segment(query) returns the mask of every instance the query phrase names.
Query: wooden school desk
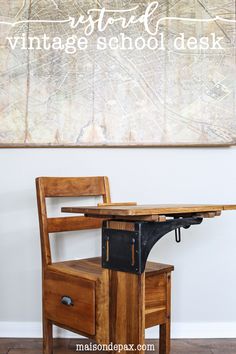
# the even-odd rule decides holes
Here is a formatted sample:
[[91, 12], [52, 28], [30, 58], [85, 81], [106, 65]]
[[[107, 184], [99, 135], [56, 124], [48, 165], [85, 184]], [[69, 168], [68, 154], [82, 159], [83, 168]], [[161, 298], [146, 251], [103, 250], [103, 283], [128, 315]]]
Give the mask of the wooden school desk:
[[[66, 207], [62, 208], [62, 212], [69, 213], [83, 214], [88, 217], [100, 218], [104, 219], [102, 229], [102, 268], [109, 270], [110, 326], [110, 342], [123, 344], [128, 343], [136, 345], [143, 344], [145, 340], [145, 311], [144, 304], [145, 284], [144, 273], [147, 260], [149, 254], [154, 245], [165, 235], [171, 231], [175, 231], [176, 241], [180, 243], [181, 237], [181, 228], [187, 229], [192, 226], [201, 224], [204, 218], [212, 218], [221, 215], [221, 212], [227, 210], [236, 210], [236, 205], [138, 205], [130, 203], [103, 204], [93, 207]], [[163, 327], [160, 333], [161, 337], [165, 339], [160, 352], [166, 354], [170, 352], [168, 337], [170, 334], [169, 324]]]

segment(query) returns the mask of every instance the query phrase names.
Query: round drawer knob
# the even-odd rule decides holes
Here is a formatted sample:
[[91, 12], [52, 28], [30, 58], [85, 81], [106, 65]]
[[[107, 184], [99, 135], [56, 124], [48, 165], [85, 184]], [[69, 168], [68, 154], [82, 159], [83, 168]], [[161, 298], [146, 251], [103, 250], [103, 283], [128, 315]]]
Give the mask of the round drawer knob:
[[61, 303], [64, 305], [69, 306], [73, 306], [73, 300], [68, 296], [63, 296], [61, 299]]

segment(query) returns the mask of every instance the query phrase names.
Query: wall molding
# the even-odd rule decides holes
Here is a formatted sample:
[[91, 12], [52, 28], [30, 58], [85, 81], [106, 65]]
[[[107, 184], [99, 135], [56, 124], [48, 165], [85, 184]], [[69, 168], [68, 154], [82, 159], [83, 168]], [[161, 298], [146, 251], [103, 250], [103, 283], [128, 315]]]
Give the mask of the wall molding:
[[[199, 338], [236, 338], [236, 322], [197, 322], [195, 323], [172, 323], [172, 338], [178, 339]], [[0, 322], [0, 337], [21, 338], [38, 338], [42, 337], [42, 330], [40, 322]], [[61, 329], [57, 327], [54, 327], [54, 337], [61, 338], [83, 338], [71, 332], [69, 332]], [[158, 338], [158, 330], [157, 326], [147, 330], [146, 333], [146, 338]]]

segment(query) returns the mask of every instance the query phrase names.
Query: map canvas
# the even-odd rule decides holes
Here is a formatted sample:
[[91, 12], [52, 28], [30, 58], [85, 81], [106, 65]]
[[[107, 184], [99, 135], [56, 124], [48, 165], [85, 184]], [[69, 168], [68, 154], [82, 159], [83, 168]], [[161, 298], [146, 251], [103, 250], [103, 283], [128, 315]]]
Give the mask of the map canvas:
[[[235, 96], [236, 80], [235, 22], [219, 21], [185, 21], [170, 18], [193, 18], [206, 20], [221, 16], [226, 19], [235, 20], [235, 1], [227, 0], [183, 0], [159, 1], [158, 8], [151, 18], [150, 28], [154, 30], [154, 25], [159, 18], [168, 17], [159, 24], [159, 33], [154, 35], [165, 48], [150, 49], [146, 47], [142, 49], [133, 48], [136, 39], [141, 37], [147, 42], [150, 37], [142, 23], [135, 23], [123, 29], [117, 21], [101, 33], [96, 29], [88, 37], [87, 49], [77, 49], [74, 54], [58, 49], [22, 49], [23, 39], [28, 44], [29, 37], [42, 37], [43, 33], [50, 38], [57, 37], [66, 42], [67, 38], [75, 35], [79, 38], [86, 37], [83, 26], [73, 28], [65, 21], [72, 16], [76, 18], [92, 9], [126, 10], [133, 9], [134, 16], [141, 16], [150, 2], [144, 1], [128, 1], [52, 0], [0, 0], [0, 147], [41, 146], [148, 146], [209, 145], [231, 145], [236, 143], [236, 111]], [[221, 43], [224, 49], [193, 49], [186, 47], [176, 49], [173, 43], [186, 44], [188, 39], [193, 36], [198, 39], [203, 36], [208, 38], [210, 44], [213, 40], [213, 35], [222, 37]], [[107, 44], [112, 37], [114, 47], [98, 48], [98, 40]], [[120, 48], [122, 36], [130, 38], [132, 43], [126, 39], [127, 48]], [[7, 38], [12, 38], [12, 45], [17, 37], [21, 38], [13, 50]], [[16, 26], [7, 25], [8, 22], [19, 22]], [[124, 16], [130, 17], [130, 12], [124, 12]], [[61, 22], [50, 22], [50, 20], [60, 20]]]

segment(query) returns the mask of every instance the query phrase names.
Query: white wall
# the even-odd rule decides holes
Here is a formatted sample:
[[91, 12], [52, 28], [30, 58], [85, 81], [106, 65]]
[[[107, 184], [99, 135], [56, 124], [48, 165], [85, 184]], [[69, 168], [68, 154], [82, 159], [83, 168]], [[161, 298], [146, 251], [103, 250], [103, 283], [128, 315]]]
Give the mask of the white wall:
[[[38, 323], [41, 319], [40, 249], [34, 180], [38, 176], [77, 176], [106, 175], [110, 177], [112, 197], [114, 201], [135, 201], [142, 203], [236, 203], [236, 148], [160, 149], [156, 148], [136, 149], [1, 149], [0, 154], [0, 230], [1, 237], [0, 258], [1, 299], [0, 304], [0, 335], [17, 335], [13, 328], [17, 323], [30, 329], [30, 323]], [[174, 243], [174, 233], [169, 234], [154, 247], [149, 259], [176, 265], [173, 277], [173, 311], [172, 316], [173, 322], [179, 324], [175, 331], [176, 336], [188, 336], [187, 330], [191, 331], [191, 336], [204, 336], [204, 332], [218, 332], [224, 336], [236, 334], [236, 280], [235, 276], [236, 266], [235, 255], [236, 245], [235, 228], [236, 212], [225, 212], [221, 217], [204, 221], [202, 225], [183, 231], [183, 242], [179, 244]], [[100, 243], [98, 230], [93, 236], [86, 232], [77, 237], [73, 235], [66, 238], [60, 235], [55, 246], [57, 256], [85, 257], [99, 254]]]

